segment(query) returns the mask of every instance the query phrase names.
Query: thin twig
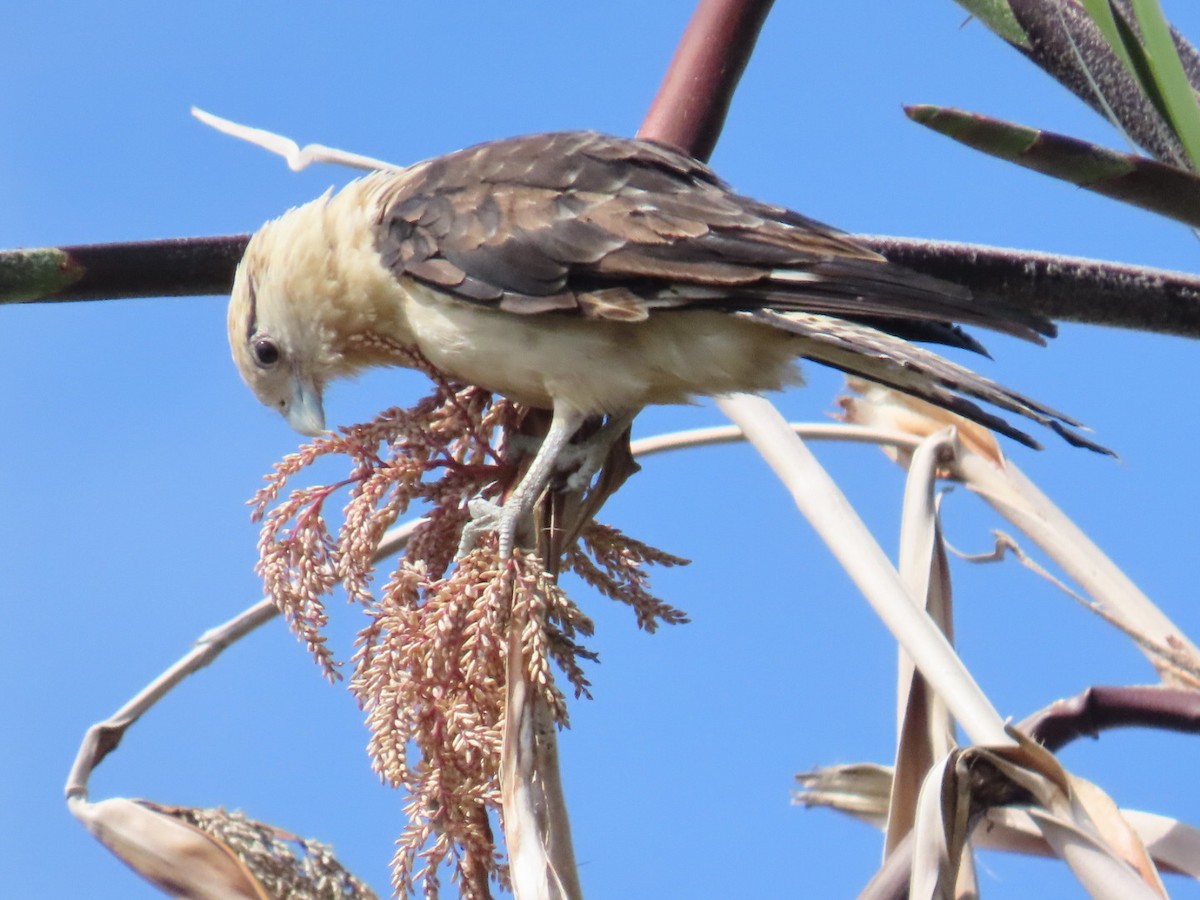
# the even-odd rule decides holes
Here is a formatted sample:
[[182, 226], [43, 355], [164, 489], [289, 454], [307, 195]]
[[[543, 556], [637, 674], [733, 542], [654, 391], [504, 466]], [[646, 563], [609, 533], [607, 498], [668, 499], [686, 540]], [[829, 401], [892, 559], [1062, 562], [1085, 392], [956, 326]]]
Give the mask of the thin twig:
[[[198, 638], [192, 649], [166, 670], [106, 720], [89, 727], [69, 773], [65, 790], [68, 800], [74, 797], [86, 799], [88, 782], [92, 772], [109, 753], [116, 749], [125, 732], [160, 700], [185, 679], [211, 663], [226, 649], [259, 627], [279, 615], [279, 611], [270, 600], [262, 600], [225, 623], [208, 630]], [[418, 519], [388, 531], [380, 542], [373, 558], [377, 561], [399, 552], [406, 544], [412, 533], [424, 520]]]

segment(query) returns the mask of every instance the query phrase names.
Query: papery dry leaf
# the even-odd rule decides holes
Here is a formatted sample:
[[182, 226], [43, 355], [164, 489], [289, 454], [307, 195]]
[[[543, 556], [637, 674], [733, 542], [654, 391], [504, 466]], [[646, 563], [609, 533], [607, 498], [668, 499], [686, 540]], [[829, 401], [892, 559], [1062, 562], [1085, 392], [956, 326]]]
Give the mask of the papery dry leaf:
[[[992, 434], [976, 424], [891, 389], [852, 378], [847, 382], [862, 395], [841, 400], [846, 421], [921, 435], [930, 434], [953, 423], [963, 450], [941, 475], [961, 481], [1035, 541], [1098, 604], [1095, 608], [1128, 633], [1150, 660], [1166, 683], [1195, 687], [1200, 681], [1200, 649], [1060, 510], [1010, 461], [1004, 458]], [[911, 464], [911, 450], [884, 448], [886, 453], [907, 467]]]
[[1053, 754], [1015, 729], [1009, 728], [1009, 734], [1018, 742], [1016, 747], [974, 748], [1000, 775], [1031, 794], [1038, 803], [1030, 807], [1030, 813], [1057, 854], [1067, 862], [1083, 884], [1099, 896], [1130, 897], [1165, 897], [1166, 893], [1158, 873], [1140, 840], [1121, 816], [1115, 804], [1099, 788], [1068, 772]]
[[[957, 447], [951, 432], [942, 431], [925, 438], [912, 455], [904, 494], [898, 571], [910, 596], [923, 607], [952, 644], [954, 635], [951, 582], [947, 556], [937, 512], [937, 467], [945, 452]], [[954, 724], [945, 705], [902, 650], [898, 659], [898, 736], [891, 801], [888, 807], [888, 823], [885, 840], [885, 852], [890, 853], [906, 836], [914, 824], [919, 795], [928, 770], [955, 747]]]
[[849, 815], [881, 829], [886, 825], [889, 799], [892, 788], [892, 767], [870, 763], [857, 763], [824, 767], [795, 775], [799, 787], [793, 794], [793, 802], [808, 807], [827, 807]]
[[102, 844], [143, 878], [170, 895], [198, 900], [232, 900], [239, 897], [248, 900], [270, 900], [237, 857], [217, 841], [194, 826], [143, 801], [114, 797], [94, 804], [76, 797], [68, 801], [71, 812]]
[[[853, 763], [819, 768], [796, 776], [800, 786], [793, 796], [793, 802], [808, 807], [824, 807], [847, 815], [881, 830], [885, 827], [892, 776], [892, 767], [870, 763]], [[1200, 880], [1200, 829], [1172, 818], [1138, 810], [1122, 809], [1118, 811], [1143, 843], [1160, 871], [1180, 873]], [[1024, 807], [994, 806], [986, 811], [982, 822], [972, 832], [971, 841], [974, 846], [985, 849], [1047, 857], [1055, 856]]]
[[143, 800], [112, 798], [93, 804], [75, 795], [67, 801], [71, 811], [97, 839], [138, 874], [168, 894], [192, 900], [272, 900], [284, 897], [294, 900], [374, 900], [375, 894], [340, 865], [327, 846], [223, 810], [166, 806]]

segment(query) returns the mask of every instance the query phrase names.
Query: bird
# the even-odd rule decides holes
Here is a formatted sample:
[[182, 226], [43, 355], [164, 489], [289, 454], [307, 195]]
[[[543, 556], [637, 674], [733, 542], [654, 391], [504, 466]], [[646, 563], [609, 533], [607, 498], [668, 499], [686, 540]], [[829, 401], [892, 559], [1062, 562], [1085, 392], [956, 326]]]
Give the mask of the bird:
[[965, 327], [975, 326], [1044, 344], [1056, 331], [1050, 320], [891, 262], [840, 231], [786, 208], [739, 194], [705, 164], [663, 144], [591, 131], [563, 131], [491, 141], [393, 170], [373, 172], [266, 223], [252, 236], [236, 271], [227, 320], [231, 351], [240, 374], [262, 403], [279, 411], [302, 435], [319, 435], [325, 427], [323, 394], [327, 384], [374, 366], [400, 365], [412, 349], [450, 376], [552, 414], [548, 432], [522, 480], [496, 515], [501, 558], [511, 555], [517, 523], [545, 489], [581, 424], [598, 415], [623, 427], [646, 405], [687, 403], [704, 396], [775, 391], [802, 382], [796, 361], [807, 359], [909, 393], [1036, 448], [1033, 438], [975, 400], [1045, 425], [1073, 444], [1108, 453], [1076, 430], [1080, 423], [913, 342], [932, 343], [987, 353]]

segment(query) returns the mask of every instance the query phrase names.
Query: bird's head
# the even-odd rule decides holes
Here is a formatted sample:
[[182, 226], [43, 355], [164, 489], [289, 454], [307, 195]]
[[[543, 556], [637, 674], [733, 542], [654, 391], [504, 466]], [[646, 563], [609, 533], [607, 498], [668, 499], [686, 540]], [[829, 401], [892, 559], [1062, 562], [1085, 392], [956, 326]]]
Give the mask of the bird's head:
[[236, 273], [228, 314], [228, 335], [233, 357], [241, 376], [262, 403], [279, 411], [296, 431], [310, 436], [324, 431], [322, 355], [329, 338], [320, 324], [319, 303], [313, 302], [311, 278], [326, 267], [309, 259], [304, 245], [314, 224], [310, 203], [266, 224], [252, 237]]
[[324, 431], [323, 390], [330, 381], [383, 361], [377, 351], [367, 352], [380, 342], [367, 339], [373, 335], [404, 336], [393, 280], [382, 267], [374, 247], [371, 212], [356, 182], [335, 196], [329, 193], [266, 224], [251, 238], [236, 273], [228, 314], [228, 335], [234, 360], [242, 377], [262, 403], [280, 412], [297, 432], [312, 436]]

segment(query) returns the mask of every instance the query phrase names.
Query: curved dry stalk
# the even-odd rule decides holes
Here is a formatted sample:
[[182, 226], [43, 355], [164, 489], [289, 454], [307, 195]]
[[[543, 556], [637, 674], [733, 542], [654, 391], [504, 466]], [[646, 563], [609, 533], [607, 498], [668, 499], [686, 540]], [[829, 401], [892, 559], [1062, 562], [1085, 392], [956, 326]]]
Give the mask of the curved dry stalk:
[[1001, 718], [936, 626], [909, 595], [890, 561], [839, 488], [770, 402], [761, 397], [740, 395], [718, 398], [718, 405], [743, 431], [790, 492], [797, 505], [895, 637], [974, 742], [1000, 745], [1008, 742]]
[[[946, 471], [1020, 529], [1097, 602], [1103, 614], [1136, 639], [1137, 644], [1166, 682], [1194, 687], [1200, 684], [1200, 650], [1159, 607], [1152, 602], [1096, 544], [1010, 461], [1002, 456], [994, 443], [986, 447], [966, 442], [947, 464]], [[849, 421], [924, 434], [944, 426], [947, 414], [922, 401], [876, 385], [861, 397], [842, 402]]]
[[[670, 451], [745, 442], [747, 437], [735, 424], [677, 431], [638, 439], [631, 442], [630, 447], [633, 456], [639, 458]], [[865, 443], [911, 449], [915, 449], [921, 444], [919, 438], [892, 430], [849, 424], [815, 423], [789, 423], [789, 427], [800, 437], [807, 440]]]
[[1166, 683], [1195, 687], [1200, 686], [1200, 650], [1174, 622], [1136, 586], [1112, 560], [1009, 459], [999, 466], [974, 454], [966, 453], [954, 460], [953, 473], [970, 489], [1026, 534], [1091, 597], [1097, 601], [1104, 613], [1137, 639], [1136, 643]]
[[[952, 594], [948, 561], [938, 519], [936, 489], [939, 470], [947, 454], [953, 452], [956, 441], [952, 430], [947, 430], [925, 438], [911, 455], [902, 509], [898, 573], [911, 598], [922, 600], [922, 607], [953, 644]], [[936, 690], [932, 689], [902, 650], [898, 655], [897, 742], [885, 835], [885, 857], [911, 831], [916, 820], [921, 787], [935, 762], [946, 757], [956, 746], [953, 720]], [[973, 868], [968, 855], [962, 878], [973, 879]]]
[[[840, 493], [766, 401], [756, 397], [721, 398], [719, 405], [743, 430], [791, 491], [797, 503], [904, 648], [976, 743], [988, 748], [990, 763], [1005, 770], [1005, 777], [1032, 792], [1038, 803], [1029, 812], [1044, 838], [1090, 890], [1118, 890], [1113, 896], [1157, 896], [1161, 888], [1153, 864], [1113, 805], [1097, 789], [1069, 775], [1043, 751], [1013, 745], [1012, 738], [979, 740], [981, 729], [1000, 729], [998, 719], [940, 634], [915, 605], [915, 597], [928, 592], [928, 574], [934, 540], [932, 486], [939, 467], [958, 474], [976, 465], [1000, 472], [1006, 464], [990, 443], [980, 453], [937, 430], [944, 426], [944, 415], [923, 422], [908, 397], [895, 400], [896, 415], [930, 435], [907, 463], [914, 472], [905, 504], [912, 523], [925, 523], [906, 538], [901, 557], [907, 561], [908, 579], [904, 585]], [[935, 857], [920, 857], [915, 865], [913, 888], [917, 896], [939, 896], [959, 880], [959, 859], [974, 824], [966, 814], [969, 781], [954, 790], [967, 793], [946, 807], [948, 769], [929, 768], [922, 789], [924, 814], [917, 814], [915, 846], [923, 853], [938, 845]], [[908, 825], [905, 809], [889, 808], [889, 844], [895, 847]], [[871, 412], [870, 400], [849, 408], [851, 414]], [[928, 838], [946, 828], [945, 846]], [[990, 804], [970, 799], [979, 811]], [[1015, 753], [1022, 759], [1005, 762], [1004, 758]], [[1134, 877], [1126, 862], [1131, 861], [1139, 874]], [[903, 783], [912, 782], [914, 774], [906, 774]], [[963, 721], [963, 711], [975, 719]]]
[[[65, 790], [67, 796], [86, 797], [90, 774], [119, 743], [127, 730], [185, 679], [214, 662], [224, 651], [263, 625], [279, 616], [279, 609], [269, 600], [264, 598], [226, 622], [211, 628], [197, 638], [192, 649], [164, 671], [112, 715], [88, 729], [69, 773]], [[642, 456], [697, 447], [745, 441], [744, 434], [735, 426], [719, 426], [651, 436], [631, 443], [633, 456]], [[917, 440], [912, 436], [852, 425], [815, 423], [809, 424], [795, 423], [791, 427], [809, 439], [917, 446]], [[411, 536], [426, 520], [416, 519], [390, 529], [380, 541], [372, 557], [372, 562], [379, 562], [402, 552]]]
[[[1191, 681], [1190, 667], [1179, 664], [1191, 645], [1172, 623], [1111, 564], [992, 444], [981, 445], [975, 440], [956, 446], [954, 454], [938, 460], [945, 472], [961, 481], [1038, 541], [1075, 579], [1106, 600], [1106, 613], [1130, 632], [1144, 636], [1138, 640], [1165, 677]], [[1096, 788], [1058, 769], [1050, 782], [1027, 782], [1045, 810], [1030, 809], [1030, 820], [1053, 850], [1070, 865], [1088, 889], [1112, 896], [1156, 895], [1161, 889], [1153, 863], [1109, 800]], [[876, 425], [887, 422], [914, 433], [935, 436], [947, 419], [941, 411], [890, 390], [873, 387], [862, 397], [843, 404], [851, 420]], [[913, 892], [920, 897], [949, 889], [958, 872], [920, 854], [929, 851], [934, 825], [926, 825], [922, 837], [918, 815], [917, 838], [903, 846], [917, 848], [918, 858], [912, 865]], [[937, 821], [954, 825], [941, 846], [939, 859], [956, 860], [975, 823], [963, 821], [960, 806], [942, 807], [936, 812]], [[900, 884], [889, 860], [868, 895], [886, 896]], [[945, 798], [945, 780], [948, 769], [931, 770], [922, 791]], [[918, 464], [919, 453], [904, 463], [916, 469], [921, 499], [931, 475], [929, 462]], [[1133, 882], [1126, 878], [1130, 871], [1112, 848], [1121, 848], [1141, 876]], [[1047, 792], [1054, 782], [1062, 783], [1062, 788]], [[1171, 652], [1155, 653], [1155, 643]], [[987, 806], [977, 804], [976, 818]], [[1049, 761], [1036, 763], [1045, 769]]]
[[[270, 599], [263, 599], [223, 624], [208, 630], [197, 639], [192, 649], [140, 691], [115, 713], [103, 721], [92, 725], [86, 732], [68, 776], [65, 792], [68, 800], [73, 798], [86, 799], [91, 773], [109, 753], [115, 749], [128, 729], [185, 679], [211, 663], [228, 648], [261, 626], [279, 615], [279, 610]], [[414, 531], [424, 521], [419, 519], [395, 528], [388, 532], [380, 542], [375, 555], [376, 560], [381, 560], [402, 550]]]
[[[211, 628], [197, 638], [192, 649], [164, 671], [112, 715], [88, 729], [69, 773], [65, 790], [67, 796], [86, 797], [90, 774], [119, 743], [127, 730], [185, 679], [214, 662], [224, 651], [263, 625], [279, 616], [279, 610], [268, 598], [259, 601], [226, 622]], [[745, 441], [745, 436], [737, 426], [718, 426], [652, 436], [631, 442], [631, 452], [638, 457], [698, 447]], [[919, 441], [913, 436], [853, 425], [814, 423], [793, 423], [790, 427], [808, 439], [830, 440], [916, 447]], [[390, 529], [381, 539], [372, 557], [376, 563], [402, 552], [413, 533], [425, 523], [425, 519], [416, 519]]]
[[[110, 720], [92, 728], [71, 775], [67, 793], [79, 797], [86, 796], [87, 774], [117, 742], [124, 730], [181, 679], [212, 661], [220, 652], [243, 635], [277, 614], [275, 609], [262, 602], [225, 625], [209, 630], [198, 642], [198, 646]], [[1117, 716], [1131, 723], [1158, 724], [1162, 703], [1183, 704], [1165, 714], [1186, 722], [1188, 702], [1196, 698], [1194, 692], [1127, 689]], [[785, 427], [809, 438], [871, 441], [912, 451], [922, 446], [918, 436], [856, 426], [824, 423], [811, 425], [791, 424]], [[633, 442], [632, 450], [639, 455], [745, 439], [740, 430], [732, 425], [656, 436]], [[924, 445], [926, 463], [917, 463], [909, 492], [918, 499], [930, 496], [932, 471], [946, 460], [942, 454], [947, 443], [940, 435]], [[389, 531], [375, 553], [377, 561], [402, 550], [417, 521]], [[1082, 701], [1071, 715], [1074, 730], [1080, 731], [1079, 722], [1104, 721], [1104, 714], [1092, 719], [1094, 705]], [[902, 552], [903, 557], [919, 567], [920, 560], [929, 558], [923, 553]], [[921, 509], [911, 515], [928, 520], [932, 513], [926, 498]], [[1047, 722], [1061, 721], [1060, 715], [1048, 717]], [[537, 725], [532, 719], [526, 719], [526, 728]], [[928, 547], [928, 535], [917, 542]]]
[[182, 681], [216, 659], [224, 650], [279, 614], [271, 600], [262, 600], [232, 619], [206, 632], [198, 638], [193, 648], [107, 719], [91, 726], [86, 733], [70, 770], [65, 790], [66, 799], [86, 798], [88, 781], [94, 768], [117, 747], [126, 731]]

